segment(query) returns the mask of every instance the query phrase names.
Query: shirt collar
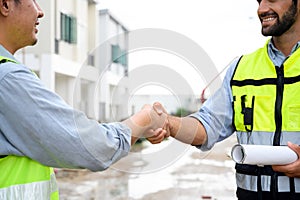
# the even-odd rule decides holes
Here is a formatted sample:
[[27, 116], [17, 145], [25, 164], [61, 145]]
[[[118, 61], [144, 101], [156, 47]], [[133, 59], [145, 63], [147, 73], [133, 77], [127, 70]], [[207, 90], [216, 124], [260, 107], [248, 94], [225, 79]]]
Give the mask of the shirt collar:
[[0, 56], [6, 57], [13, 60], [17, 62], [17, 59], [7, 50], [0, 44]]
[[[281, 54], [281, 51], [276, 48], [274, 44], [272, 39], [271, 39], [268, 44], [268, 48], [275, 53], [279, 53], [280, 52]], [[290, 54], [290, 55], [294, 53], [299, 47], [300, 45], [300, 41], [298, 41], [294, 46], [291, 51]]]
[[[271, 38], [268, 43], [268, 54], [271, 59], [276, 66], [281, 66], [284, 62], [289, 56], [285, 56], [281, 51], [276, 48]], [[299, 47], [300, 45], [300, 41], [298, 41], [291, 50], [290, 55], [294, 53]]]

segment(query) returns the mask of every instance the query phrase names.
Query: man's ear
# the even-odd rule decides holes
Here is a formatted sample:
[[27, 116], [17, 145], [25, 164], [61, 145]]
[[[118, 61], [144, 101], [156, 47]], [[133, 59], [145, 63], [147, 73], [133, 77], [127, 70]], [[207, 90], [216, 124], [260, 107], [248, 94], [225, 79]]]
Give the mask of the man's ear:
[[9, 8], [10, 8], [12, 2], [10, 1], [12, 0], [0, 0], [0, 12], [3, 16], [7, 16], [9, 12]]

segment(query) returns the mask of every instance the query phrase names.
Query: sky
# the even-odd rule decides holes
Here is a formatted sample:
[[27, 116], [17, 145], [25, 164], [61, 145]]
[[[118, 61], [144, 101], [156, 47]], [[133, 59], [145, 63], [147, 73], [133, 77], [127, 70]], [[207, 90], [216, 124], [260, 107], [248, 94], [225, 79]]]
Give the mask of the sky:
[[[264, 45], [266, 38], [260, 35], [260, 23], [257, 17], [257, 9], [258, 3], [254, 0], [161, 0], [100, 0], [99, 5], [100, 9], [109, 9], [112, 14], [127, 27], [130, 31], [145, 28], [160, 28], [170, 30], [181, 34], [194, 41], [203, 48], [212, 60], [219, 71], [222, 71], [234, 58], [243, 54], [248, 53]], [[194, 73], [184, 70], [188, 79], [192, 79], [190, 84], [193, 85], [199, 81], [199, 77], [191, 77]], [[198, 94], [204, 86], [194, 89]], [[134, 59], [130, 59], [132, 66], [136, 65]]]

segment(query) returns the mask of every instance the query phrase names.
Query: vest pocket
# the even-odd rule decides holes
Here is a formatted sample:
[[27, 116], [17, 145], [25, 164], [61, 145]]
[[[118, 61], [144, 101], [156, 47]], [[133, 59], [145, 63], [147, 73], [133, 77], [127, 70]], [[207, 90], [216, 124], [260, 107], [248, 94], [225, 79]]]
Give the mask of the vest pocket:
[[241, 95], [243, 96], [234, 96], [234, 100], [233, 104], [234, 108], [234, 124], [236, 128], [237, 131], [244, 131], [251, 132], [253, 128], [253, 119], [254, 107], [254, 103], [255, 97], [253, 96]]
[[273, 128], [275, 127], [274, 116], [274, 104], [271, 96], [263, 96], [261, 95], [257, 96], [245, 95], [240, 96], [234, 96], [234, 120], [235, 126], [237, 131], [244, 131], [248, 132], [255, 131], [274, 131]]
[[[299, 131], [300, 127], [300, 105], [292, 105], [288, 107], [287, 111], [289, 112], [285, 113], [287, 117], [287, 121], [288, 122], [284, 123], [284, 118], [283, 120], [283, 130], [295, 131]], [[287, 124], [287, 127], [285, 127], [285, 124]]]
[[255, 105], [256, 109], [255, 114], [255, 120], [254, 124], [255, 130], [262, 131], [274, 132], [276, 127], [275, 124], [274, 115], [275, 101], [273, 97], [269, 96], [257, 96], [256, 99]]

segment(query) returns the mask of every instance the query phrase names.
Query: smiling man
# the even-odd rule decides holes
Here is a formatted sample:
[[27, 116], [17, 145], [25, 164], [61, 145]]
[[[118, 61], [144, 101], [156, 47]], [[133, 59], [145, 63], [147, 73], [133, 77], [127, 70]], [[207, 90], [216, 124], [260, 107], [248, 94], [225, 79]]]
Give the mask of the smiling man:
[[[261, 31], [264, 36], [271, 36], [263, 47], [250, 54], [242, 56], [232, 62], [227, 72], [221, 87], [217, 92], [206, 101], [199, 111], [187, 117], [180, 118], [169, 115], [169, 131], [171, 136], [183, 142], [191, 144], [202, 150], [209, 150], [218, 142], [223, 140], [236, 133], [238, 142], [243, 144], [267, 145], [272, 146], [287, 145], [298, 154], [298, 160], [291, 164], [279, 166], [261, 166], [240, 164], [236, 165], [237, 196], [239, 200], [245, 200], [300, 199], [300, 82], [300, 6], [298, 0], [258, 0], [258, 8], [257, 13], [262, 25]], [[153, 143], [160, 142], [153, 139]], [[152, 137], [147, 139], [152, 142]]]
[[140, 137], [155, 136], [159, 138], [164, 136], [165, 132], [161, 128], [165, 125], [166, 114], [157, 114], [148, 104], [139, 112], [122, 122], [102, 124], [90, 119], [83, 113], [74, 109], [68, 105], [56, 94], [44, 87], [40, 80], [31, 72], [29, 68], [18, 62], [13, 56], [16, 51], [26, 46], [36, 44], [39, 20], [44, 14], [35, 0], [0, 0], [0, 200], [57, 200], [59, 196], [52, 167], [81, 169], [85, 168], [94, 171], [104, 170], [117, 161], [128, 154], [130, 147]]

